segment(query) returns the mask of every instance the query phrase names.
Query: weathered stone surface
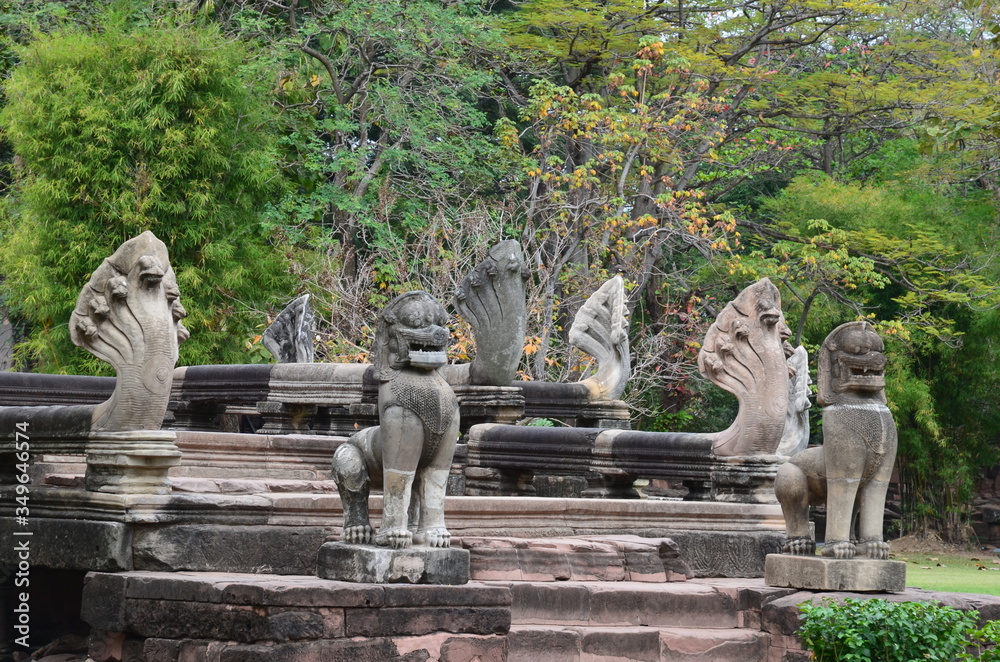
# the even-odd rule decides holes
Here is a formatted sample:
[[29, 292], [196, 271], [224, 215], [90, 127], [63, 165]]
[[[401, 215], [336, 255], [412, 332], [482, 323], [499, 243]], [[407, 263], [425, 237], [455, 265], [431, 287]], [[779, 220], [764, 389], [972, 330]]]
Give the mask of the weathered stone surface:
[[81, 614], [81, 618], [96, 630], [117, 633], [124, 632], [128, 625], [125, 605], [127, 580], [124, 575], [101, 573], [88, 573], [85, 579]]
[[376, 638], [324, 640], [282, 644], [226, 645], [220, 652], [219, 662], [328, 662], [332, 660], [351, 660], [351, 662], [379, 662], [400, 660], [397, 649], [391, 639], [380, 637]]
[[57, 375], [0, 371], [0, 407], [35, 407], [55, 405], [65, 406], [78, 405], [95, 405], [109, 398], [115, 387], [116, 379], [112, 377], [101, 377], [74, 375]]
[[334, 531], [333, 527], [304, 526], [300, 527], [220, 525], [196, 524], [155, 527], [136, 527], [132, 542], [134, 563], [137, 570], [176, 570], [234, 572], [264, 572], [278, 574], [313, 574], [315, 567], [315, 551]]
[[262, 344], [279, 363], [311, 363], [314, 357], [313, 338], [313, 325], [314, 317], [309, 305], [309, 294], [298, 297], [288, 304], [277, 316], [274, 321], [265, 331], [262, 337]]
[[168, 475], [169, 468], [180, 465], [181, 453], [174, 442], [175, 433], [167, 431], [137, 430], [122, 432], [92, 432], [87, 443], [87, 465], [85, 479], [86, 488], [91, 491], [119, 494], [169, 494], [172, 488]]
[[721, 456], [713, 463], [710, 474], [712, 486], [711, 491], [712, 500], [724, 502], [751, 503], [777, 503], [774, 493], [774, 481], [778, 468], [777, 457], [766, 455], [752, 455], [750, 456]]
[[682, 559], [679, 545], [671, 538], [644, 538], [632, 535], [621, 535], [619, 536], [602, 536], [596, 539], [616, 546], [624, 562], [625, 572], [624, 581], [643, 582], [684, 581], [695, 576], [690, 566]]
[[340, 542], [327, 542], [320, 547], [317, 563], [317, 572], [320, 577], [342, 581], [383, 584], [404, 582], [414, 584], [463, 584], [469, 581], [469, 551], [452, 548], [411, 547], [403, 549], [389, 549], [366, 545], [347, 544]]
[[[163, 659], [184, 659], [183, 648], [194, 646], [194, 661], [209, 648], [245, 650], [236, 644], [261, 643], [278, 651], [293, 650], [314, 651], [313, 647], [283, 647], [284, 642], [354, 638], [394, 638], [403, 657], [422, 649], [441, 659], [461, 659], [462, 651], [479, 652], [487, 659], [501, 659], [510, 622], [511, 595], [507, 587], [478, 585], [460, 586], [357, 585], [301, 576], [288, 577], [219, 573], [163, 573], [133, 572], [114, 575], [90, 573], [84, 588], [83, 618], [100, 632], [119, 632], [133, 640], [147, 639], [146, 651], [156, 648]], [[106, 636], [101, 660], [112, 660], [122, 641]], [[403, 640], [409, 637], [426, 637], [421, 640]], [[466, 634], [479, 635], [468, 640]]]
[[778, 530], [743, 531], [730, 529], [718, 532], [702, 531], [671, 531], [670, 535], [684, 551], [684, 559], [690, 566], [696, 577], [741, 577], [746, 578], [759, 577], [764, 574], [765, 557], [769, 554], [780, 552], [785, 536]]
[[672, 628], [660, 630], [661, 651], [658, 660], [662, 662], [724, 662], [745, 661], [765, 662], [768, 658], [770, 638], [766, 633], [735, 629], [722, 630], [718, 629], [681, 630]]
[[771, 586], [826, 591], [893, 592], [903, 591], [906, 586], [906, 563], [898, 561], [859, 559], [835, 559], [813, 556], [772, 554], [767, 556], [765, 568], [765, 582]]
[[230, 409], [243, 412], [252, 411], [258, 402], [267, 399], [270, 374], [276, 366], [272, 364], [247, 364], [243, 365], [211, 365], [180, 367], [175, 369], [170, 397], [169, 408], [163, 427], [178, 430], [220, 430], [226, 413]]
[[788, 384], [789, 392], [785, 426], [776, 453], [781, 459], [786, 459], [805, 449], [808, 445], [810, 435], [809, 412], [811, 404], [810, 397], [811, 393], [810, 386], [811, 382], [808, 363], [808, 353], [804, 346], [798, 346], [787, 360], [790, 376]]
[[[116, 571], [132, 569], [132, 556], [131, 551], [132, 533], [129, 526], [118, 522], [55, 518], [32, 518], [30, 526], [33, 535], [29, 539], [32, 566], [58, 569]], [[15, 545], [26, 539], [12, 536], [18, 528], [13, 517], [0, 517], [0, 565], [17, 565]]]
[[[169, 475], [174, 479], [181, 477], [215, 479], [220, 487], [227, 481], [250, 480], [271, 482], [281, 480], [330, 481], [330, 462], [335, 449], [347, 439], [339, 436], [242, 434], [196, 431], [177, 431], [176, 443], [185, 456], [182, 465], [171, 470]], [[299, 491], [313, 491], [309, 487]]]
[[[648, 582], [681, 581], [693, 576], [693, 572], [678, 558], [679, 550], [672, 540], [623, 535], [619, 536], [590, 536], [571, 538], [530, 539], [510, 538], [462, 538], [460, 545], [471, 552], [471, 578], [478, 581], [495, 580], [530, 581], [641, 581]], [[669, 572], [664, 568], [670, 566]]]
[[371, 609], [346, 609], [346, 636], [387, 636], [420, 635], [437, 632], [480, 634], [506, 634], [511, 624], [510, 608], [445, 606], [432, 608], [414, 608], [406, 607]]
[[140, 637], [152, 637], [170, 639], [183, 639], [187, 638], [250, 642], [270, 639], [272, 635], [267, 615], [261, 610], [249, 605], [236, 605], [160, 600], [138, 600], [126, 599], [126, 609], [129, 632]]
[[592, 400], [614, 400], [621, 397], [631, 373], [624, 280], [618, 275], [604, 283], [578, 310], [569, 331], [568, 340], [572, 346], [596, 358], [598, 365], [597, 373], [581, 381], [589, 390]]
[[447, 638], [441, 646], [439, 658], [440, 662], [471, 662], [475, 660], [482, 662], [508, 662], [508, 647], [507, 636], [453, 636]]
[[557, 626], [514, 625], [511, 629], [509, 636], [509, 649], [507, 662], [538, 662], [542, 660], [549, 662], [579, 662], [582, 649], [582, 636], [578, 630]]
[[786, 361], [786, 341], [791, 333], [784, 321], [779, 290], [765, 278], [745, 289], [725, 307], [707, 333], [698, 358], [699, 372], [719, 387], [735, 395], [740, 405], [736, 420], [729, 428], [715, 436], [713, 452], [719, 456], [774, 455], [781, 440], [788, 404], [788, 377]]
[[522, 354], [527, 313], [525, 306], [525, 283], [527, 272], [521, 247], [516, 241], [508, 240], [493, 246], [485, 260], [463, 279], [454, 297], [454, 305], [459, 314], [471, 325], [476, 342], [476, 354], [468, 369], [467, 383], [478, 385], [509, 386], [515, 375]]
[[818, 401], [823, 407], [824, 446], [803, 450], [779, 468], [775, 483], [775, 492], [786, 520], [787, 534], [783, 552], [809, 556], [815, 552], [815, 543], [810, 536], [808, 514], [810, 505], [827, 505], [826, 541], [822, 555], [840, 559], [850, 559], [857, 555], [876, 560], [888, 560], [890, 547], [882, 538], [884, 506], [897, 448], [897, 431], [884, 394], [886, 359], [883, 342], [869, 323], [858, 321], [841, 325], [827, 336], [818, 355]]
[[654, 628], [640, 627], [642, 628], [589, 628], [581, 630], [581, 659], [622, 659], [637, 662], [657, 662], [661, 661], [660, 644], [660, 633]]
[[594, 427], [604, 429], [630, 429], [630, 411], [626, 403], [620, 400], [592, 400], [590, 389], [584, 383], [556, 383], [536, 381], [518, 381], [513, 383], [524, 392], [525, 404], [524, 416], [530, 418], [545, 418], [559, 420], [568, 425], [578, 427]]
[[508, 661], [535, 662], [540, 660], [560, 662], [577, 662], [581, 660], [620, 660], [662, 662], [767, 662], [771, 636], [763, 632], [735, 629], [701, 628], [677, 628], [573, 626], [514, 625], [510, 632]]
[[519, 624], [547, 624], [621, 626], [737, 627], [738, 602], [736, 596], [717, 591], [708, 586], [687, 582], [670, 584], [669, 590], [660, 585], [632, 583], [626, 584], [599, 582], [561, 582], [557, 583], [511, 583], [513, 621]]

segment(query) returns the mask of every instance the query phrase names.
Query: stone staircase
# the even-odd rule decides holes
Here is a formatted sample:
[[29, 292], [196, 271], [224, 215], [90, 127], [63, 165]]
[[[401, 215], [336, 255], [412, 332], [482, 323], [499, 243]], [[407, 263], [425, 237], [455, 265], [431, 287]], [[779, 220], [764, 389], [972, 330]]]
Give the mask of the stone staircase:
[[508, 637], [508, 662], [648, 661], [653, 662], [765, 662], [781, 660], [785, 650], [781, 648], [771, 649], [771, 634], [761, 630], [761, 613], [763, 602], [792, 592], [759, 586], [755, 588], [726, 584], [727, 580], [693, 580], [684, 583], [655, 584], [592, 582], [570, 582], [551, 584], [526, 583], [509, 585], [512, 597], [512, 623]]
[[811, 595], [767, 587], [759, 580], [710, 579], [656, 584], [629, 582], [475, 582], [460, 586], [361, 585], [301, 576], [141, 571], [91, 574], [84, 588], [83, 617], [93, 629], [90, 655], [96, 662], [159, 662], [277, 660], [304, 662], [357, 659], [384, 662], [682, 662], [799, 662], [806, 659], [793, 635], [797, 622], [795, 604]]

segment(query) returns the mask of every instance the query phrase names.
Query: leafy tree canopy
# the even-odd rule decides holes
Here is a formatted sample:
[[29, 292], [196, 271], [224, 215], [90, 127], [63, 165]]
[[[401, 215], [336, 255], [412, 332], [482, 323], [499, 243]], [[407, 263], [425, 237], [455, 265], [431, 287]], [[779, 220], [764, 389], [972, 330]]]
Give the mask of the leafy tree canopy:
[[247, 64], [249, 53], [242, 44], [225, 39], [214, 27], [165, 18], [154, 25], [131, 27], [127, 13], [108, 12], [97, 31], [66, 29], [44, 35], [14, 49], [20, 62], [3, 88], [7, 101], [0, 118], [16, 156], [17, 184], [0, 240], [0, 267], [4, 274], [3, 290], [7, 307], [33, 325], [28, 341], [20, 349], [20, 359], [48, 372], [69, 372], [96, 367], [82, 350], [72, 350], [66, 322], [80, 288], [91, 271], [124, 240], [150, 229], [167, 243], [187, 309], [193, 339], [182, 347], [182, 360], [193, 363], [241, 360], [242, 341], [261, 317], [250, 313], [282, 301], [290, 291], [282, 256], [269, 245], [259, 212], [281, 189], [275, 166], [277, 151], [272, 112], [259, 73]]

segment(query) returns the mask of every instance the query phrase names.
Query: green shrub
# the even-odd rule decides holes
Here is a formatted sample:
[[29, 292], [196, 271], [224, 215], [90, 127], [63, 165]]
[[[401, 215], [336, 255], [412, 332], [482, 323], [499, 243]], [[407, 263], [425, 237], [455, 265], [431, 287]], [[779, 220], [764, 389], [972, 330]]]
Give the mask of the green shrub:
[[[918, 602], [894, 603], [879, 599], [868, 600], [847, 598], [841, 604], [827, 598], [817, 604], [806, 602], [799, 605], [804, 622], [798, 633], [806, 649], [811, 651], [818, 662], [910, 662], [921, 660], [952, 662], [957, 659], [974, 659], [966, 651], [975, 630], [977, 611], [963, 612], [951, 607]], [[992, 656], [978, 659], [998, 659]]]
[[968, 634], [971, 640], [969, 649], [975, 651], [960, 656], [960, 660], [979, 660], [979, 662], [1000, 662], [1000, 621], [994, 620], [987, 623], [983, 628], [970, 630]]
[[185, 306], [192, 338], [181, 347], [181, 363], [244, 362], [244, 341], [253, 335], [268, 308], [283, 303], [295, 293], [283, 252], [273, 245], [260, 211], [282, 193], [277, 167], [278, 143], [273, 129], [276, 113], [265, 71], [255, 70], [249, 49], [211, 27], [166, 18], [154, 25], [131, 25], [126, 17], [109, 12], [93, 32], [75, 28], [38, 36], [28, 45], [15, 47], [20, 63], [2, 84], [6, 105], [0, 113], [4, 136], [17, 156], [16, 181], [0, 222], [0, 291], [7, 309], [30, 326], [27, 341], [18, 347], [19, 362], [46, 372], [91, 372], [109, 369], [70, 342], [67, 320], [88, 275], [124, 241], [149, 229], [167, 244]]

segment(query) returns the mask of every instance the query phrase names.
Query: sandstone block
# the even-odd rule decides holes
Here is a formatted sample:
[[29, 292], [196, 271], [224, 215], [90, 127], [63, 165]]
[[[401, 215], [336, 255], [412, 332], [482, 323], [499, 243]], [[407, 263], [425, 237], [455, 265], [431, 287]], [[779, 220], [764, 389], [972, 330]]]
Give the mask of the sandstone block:
[[769, 651], [769, 635], [756, 631], [733, 629], [706, 629], [665, 629], [660, 631], [662, 650], [659, 660], [664, 662], [730, 662], [738, 660], [742, 662], [766, 662]]
[[660, 635], [658, 630], [651, 628], [588, 628], [581, 631], [581, 643], [582, 659], [623, 659], [636, 662], [661, 662], [660, 646]]
[[776, 554], [766, 556], [765, 569], [765, 583], [771, 586], [818, 590], [873, 592], [900, 592], [906, 589], [906, 566], [905, 562], [864, 559], [834, 559], [823, 557]]
[[404, 582], [414, 584], [463, 584], [468, 582], [470, 573], [469, 551], [452, 548], [413, 547], [398, 549], [330, 542], [320, 546], [317, 564], [317, 574], [323, 578], [350, 582], [382, 584]]
[[459, 586], [418, 585], [395, 584], [384, 586], [384, 606], [389, 607], [475, 606], [488, 606], [509, 607], [511, 603], [510, 589], [502, 586], [488, 586], [481, 584], [470, 584]]
[[508, 662], [508, 642], [506, 636], [457, 636], [448, 638], [442, 645], [440, 651], [440, 662], [470, 662], [474, 660], [481, 662]]
[[[64, 518], [46, 518], [32, 520], [31, 560], [32, 566], [74, 570], [119, 571], [132, 569], [132, 529], [123, 523]], [[18, 528], [13, 517], [1, 517], [0, 522], [0, 565], [18, 565], [13, 532]]]
[[263, 644], [227, 646], [221, 653], [218, 662], [328, 662], [336, 660], [349, 660], [353, 662], [382, 662], [399, 659], [397, 649], [391, 640], [384, 638], [321, 640], [273, 645]]
[[112, 633], [120, 633], [126, 630], [125, 592], [126, 578], [120, 575], [100, 573], [88, 573], [84, 581], [81, 614], [81, 618], [89, 624], [94, 630]]
[[575, 630], [550, 626], [519, 625], [511, 629], [509, 636], [507, 662], [538, 662], [542, 660], [546, 662], [579, 662], [581, 653], [581, 634]]
[[447, 632], [459, 634], [506, 634], [511, 625], [511, 614], [509, 609], [497, 607], [461, 607], [415, 608], [346, 609], [345, 636], [350, 637], [370, 637], [420, 635], [436, 632]]
[[521, 624], [544, 623], [580, 623], [585, 624], [590, 621], [590, 592], [584, 585], [560, 583], [551, 585], [541, 584], [515, 584], [510, 587], [512, 598], [512, 611], [515, 622]]
[[611, 586], [598, 586], [593, 589], [590, 599], [591, 623], [627, 625], [735, 628], [737, 624], [738, 605], [734, 598], [719, 591], [687, 583], [677, 584], [675, 590], [663, 591], [654, 585], [641, 584], [630, 590], [624, 590]]

